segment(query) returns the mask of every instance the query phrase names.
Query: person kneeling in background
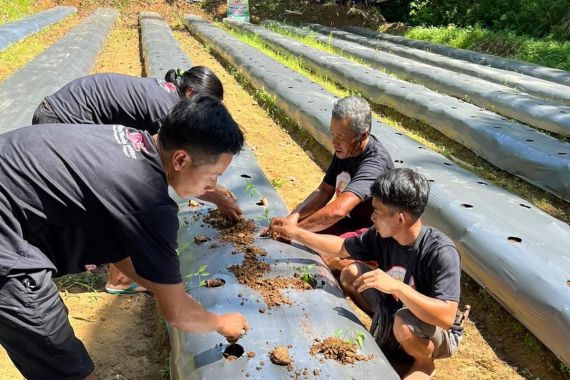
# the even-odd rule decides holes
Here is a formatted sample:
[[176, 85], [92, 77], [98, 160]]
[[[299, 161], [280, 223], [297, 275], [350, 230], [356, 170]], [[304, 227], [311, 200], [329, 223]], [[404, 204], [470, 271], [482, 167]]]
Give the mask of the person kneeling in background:
[[402, 349], [414, 359], [412, 368], [404, 378], [409, 379], [430, 378], [435, 371], [434, 359], [449, 357], [457, 351], [463, 332], [459, 319], [458, 307], [460, 296], [460, 257], [451, 239], [433, 227], [423, 226], [420, 218], [428, 202], [429, 182], [421, 175], [409, 169], [402, 168], [392, 170], [378, 178], [371, 187], [374, 211], [371, 218], [374, 225], [361, 235], [345, 239], [330, 235], [319, 235], [293, 225], [274, 226], [274, 232], [284, 238], [296, 241], [314, 250], [324, 257], [336, 257], [378, 261], [378, 268], [374, 269], [361, 262], [356, 262], [344, 268], [340, 276], [341, 286], [360, 308], [373, 317], [371, 332], [383, 351], [396, 351]]

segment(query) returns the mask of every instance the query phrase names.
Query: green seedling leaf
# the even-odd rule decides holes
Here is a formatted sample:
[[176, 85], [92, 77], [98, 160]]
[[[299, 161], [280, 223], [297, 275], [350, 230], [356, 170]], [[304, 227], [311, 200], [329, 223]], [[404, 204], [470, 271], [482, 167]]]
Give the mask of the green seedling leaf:
[[340, 337], [342, 335], [343, 331], [343, 329], [341, 328], [339, 328], [335, 330], [334, 335], [336, 337]]
[[208, 272], [204, 272], [200, 274], [203, 276], [208, 276], [211, 274]]
[[201, 273], [206, 270], [207, 266], [207, 264], [204, 264], [200, 266], [198, 270], [198, 273]]
[[207, 282], [206, 280], [202, 280], [199, 285], [201, 287], [206, 287], [207, 283]]

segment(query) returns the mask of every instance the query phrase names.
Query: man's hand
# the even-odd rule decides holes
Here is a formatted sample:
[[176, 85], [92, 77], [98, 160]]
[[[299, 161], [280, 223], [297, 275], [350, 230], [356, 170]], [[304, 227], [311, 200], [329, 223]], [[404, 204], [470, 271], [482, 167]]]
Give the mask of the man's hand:
[[272, 228], [272, 231], [275, 236], [289, 241], [296, 240], [299, 234], [303, 230], [295, 224], [295, 225], [284, 223], [280, 225], [275, 224]]
[[218, 189], [219, 192], [214, 201], [217, 207], [225, 216], [234, 221], [239, 221], [242, 217], [242, 211], [238, 205], [237, 200], [234, 194], [230, 191], [226, 189]]
[[243, 335], [249, 331], [249, 325], [245, 317], [238, 313], [228, 313], [220, 316], [220, 326], [216, 331], [221, 335], [225, 337], [228, 341], [235, 342], [239, 339], [243, 337]]
[[375, 289], [387, 294], [393, 294], [397, 289], [397, 288], [403, 284], [402, 282], [392, 277], [380, 269], [376, 269], [365, 273], [359, 277], [354, 281], [353, 285], [357, 290], [360, 293], [368, 289]]
[[282, 225], [285, 223], [286, 219], [285, 217], [276, 217], [272, 218], [268, 227], [266, 227], [260, 232], [260, 236], [269, 236], [273, 237], [273, 227], [277, 225]]

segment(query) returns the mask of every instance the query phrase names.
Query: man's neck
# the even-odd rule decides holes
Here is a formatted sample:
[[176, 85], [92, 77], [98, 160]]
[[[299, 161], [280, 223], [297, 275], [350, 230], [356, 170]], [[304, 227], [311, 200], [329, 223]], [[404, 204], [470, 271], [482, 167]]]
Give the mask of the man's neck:
[[417, 239], [421, 231], [422, 223], [420, 219], [419, 219], [408, 228], [393, 236], [394, 239], [402, 246], [407, 246], [413, 244]]
[[361, 155], [363, 153], [367, 146], [369, 142], [370, 137], [369, 136], [367, 137], [359, 143], [358, 147], [356, 148], [350, 156], [351, 157], [357, 157]]

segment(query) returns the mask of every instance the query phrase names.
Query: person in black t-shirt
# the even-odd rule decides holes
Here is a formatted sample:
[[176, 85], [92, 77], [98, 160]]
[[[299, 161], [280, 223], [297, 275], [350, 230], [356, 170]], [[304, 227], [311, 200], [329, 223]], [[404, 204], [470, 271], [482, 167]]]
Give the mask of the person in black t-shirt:
[[[178, 70], [170, 69], [163, 80], [137, 77], [112, 73], [91, 75], [74, 80], [55, 93], [45, 98], [36, 110], [31, 124], [116, 124], [147, 131], [152, 134], [156, 134], [165, 116], [181, 97], [190, 97], [198, 93], [207, 94], [223, 100], [223, 85], [213, 71], [204, 66], [195, 66], [182, 73]], [[199, 198], [213, 203], [231, 219], [236, 220], [241, 217], [242, 213], [233, 194], [220, 185], [215, 190]], [[128, 294], [147, 291], [143, 287], [133, 282], [110, 264], [106, 291], [113, 294]]]
[[[378, 139], [370, 134], [372, 119], [371, 109], [367, 101], [359, 97], [351, 96], [339, 100], [333, 105], [331, 124], [332, 143], [335, 152], [330, 165], [321, 184], [301, 203], [295, 207], [287, 217], [276, 218], [272, 220], [271, 226], [284, 224], [295, 225], [306, 230], [326, 234], [341, 235], [369, 227], [372, 210], [370, 187], [376, 178], [394, 167], [390, 155]], [[336, 261], [326, 263], [338, 269], [344, 267]], [[269, 233], [268, 229], [263, 233]]]
[[94, 378], [94, 365], [81, 341], [75, 337], [52, 277], [81, 272], [85, 264], [102, 264], [112, 262], [124, 273], [154, 293], [162, 315], [173, 327], [199, 334], [215, 331], [229, 339], [236, 340], [248, 330], [248, 323], [242, 315], [235, 313], [219, 315], [206, 310], [185, 292], [177, 253], [178, 207], [168, 194], [169, 184], [180, 197], [203, 194], [215, 188], [217, 180], [243, 146], [243, 134], [219, 99], [202, 94], [180, 100], [166, 118], [158, 135], [118, 125], [94, 127], [87, 125], [46, 125], [21, 128], [0, 136], [0, 343], [26, 379], [73, 379]]
[[372, 215], [373, 227], [363, 234], [346, 239], [330, 235], [318, 235], [292, 225], [274, 226], [275, 233], [287, 239], [294, 240], [318, 252], [321, 256], [338, 257], [348, 257], [358, 260], [374, 260], [378, 262], [378, 269], [372, 268], [360, 261], [343, 268], [340, 278], [342, 288], [355, 302], [358, 306], [374, 318], [372, 332], [383, 351], [401, 348], [415, 359], [407, 378], [429, 378], [435, 370], [434, 359], [451, 356], [457, 349], [462, 335], [462, 328], [455, 322], [460, 295], [460, 258], [452, 240], [434, 228], [423, 226], [420, 217], [427, 205], [429, 193], [429, 183], [424, 177], [410, 169], [394, 169], [375, 180], [371, 188], [374, 211]]

